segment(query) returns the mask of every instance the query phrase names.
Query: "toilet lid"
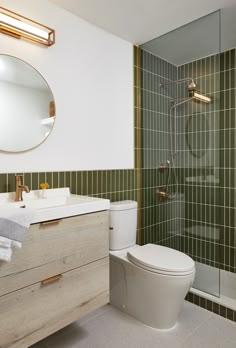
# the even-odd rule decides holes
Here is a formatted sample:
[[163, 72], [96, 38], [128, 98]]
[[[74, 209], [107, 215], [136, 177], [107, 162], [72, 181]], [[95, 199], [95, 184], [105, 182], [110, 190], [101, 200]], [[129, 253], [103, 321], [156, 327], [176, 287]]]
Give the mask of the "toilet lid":
[[191, 273], [194, 271], [195, 267], [194, 261], [187, 255], [183, 253], [173, 249], [153, 244], [146, 244], [146, 245], [138, 247], [132, 250], [128, 251], [127, 256], [130, 261], [140, 267], [149, 270], [153, 272], [171, 275], [186, 275]]

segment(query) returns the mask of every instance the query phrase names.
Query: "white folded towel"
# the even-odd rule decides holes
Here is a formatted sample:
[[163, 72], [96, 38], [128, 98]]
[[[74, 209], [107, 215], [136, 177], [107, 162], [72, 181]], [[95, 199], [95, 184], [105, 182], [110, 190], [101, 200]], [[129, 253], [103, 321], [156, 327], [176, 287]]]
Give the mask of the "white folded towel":
[[12, 248], [1, 248], [0, 246], [0, 261], [10, 262], [11, 261], [12, 253]]
[[35, 212], [34, 210], [27, 208], [22, 209], [18, 208], [12, 208], [8, 209], [4, 208], [0, 210], [0, 261], [4, 261], [9, 262], [11, 261], [12, 253], [12, 248], [22, 248], [22, 243], [24, 239], [25, 234], [31, 223], [33, 219]]
[[16, 248], [20, 248], [22, 247], [22, 243], [20, 242], [16, 242], [18, 241], [11, 240], [7, 238], [3, 237], [0, 236], [0, 247], [6, 248], [10, 248], [14, 247]]

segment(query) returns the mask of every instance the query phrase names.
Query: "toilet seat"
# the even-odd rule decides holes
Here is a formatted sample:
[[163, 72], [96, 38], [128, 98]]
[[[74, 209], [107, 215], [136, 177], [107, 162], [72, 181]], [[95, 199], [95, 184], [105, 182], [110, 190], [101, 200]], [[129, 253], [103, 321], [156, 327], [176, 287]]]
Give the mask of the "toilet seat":
[[147, 244], [142, 246], [135, 248], [127, 252], [127, 256], [130, 262], [143, 269], [156, 273], [172, 276], [184, 276], [193, 273], [195, 269], [195, 265], [193, 260], [187, 255], [183, 253], [173, 249], [153, 244]]

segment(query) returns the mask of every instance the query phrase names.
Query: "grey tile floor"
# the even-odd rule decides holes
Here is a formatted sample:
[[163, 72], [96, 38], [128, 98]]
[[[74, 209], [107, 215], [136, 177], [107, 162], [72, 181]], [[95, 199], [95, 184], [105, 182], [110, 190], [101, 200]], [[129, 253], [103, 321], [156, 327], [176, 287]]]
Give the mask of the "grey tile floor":
[[30, 348], [131, 348], [229, 348], [236, 348], [236, 324], [190, 303], [185, 302], [178, 323], [174, 329], [167, 331], [160, 331], [147, 327], [111, 306], [107, 305], [78, 321], [48, 337]]

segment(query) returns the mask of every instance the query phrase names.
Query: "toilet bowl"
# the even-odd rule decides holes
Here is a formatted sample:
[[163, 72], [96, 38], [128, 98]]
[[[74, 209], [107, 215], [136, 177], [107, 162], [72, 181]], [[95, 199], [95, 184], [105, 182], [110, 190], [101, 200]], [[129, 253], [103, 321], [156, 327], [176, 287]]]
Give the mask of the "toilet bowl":
[[185, 254], [170, 248], [152, 244], [148, 244], [141, 246], [135, 244], [136, 235], [137, 213], [137, 203], [130, 201], [111, 203], [110, 214], [110, 250], [110, 282], [110, 303], [144, 324], [157, 329], [167, 330], [171, 328], [176, 324], [184, 299], [192, 284], [195, 276], [195, 265], [193, 260]]

